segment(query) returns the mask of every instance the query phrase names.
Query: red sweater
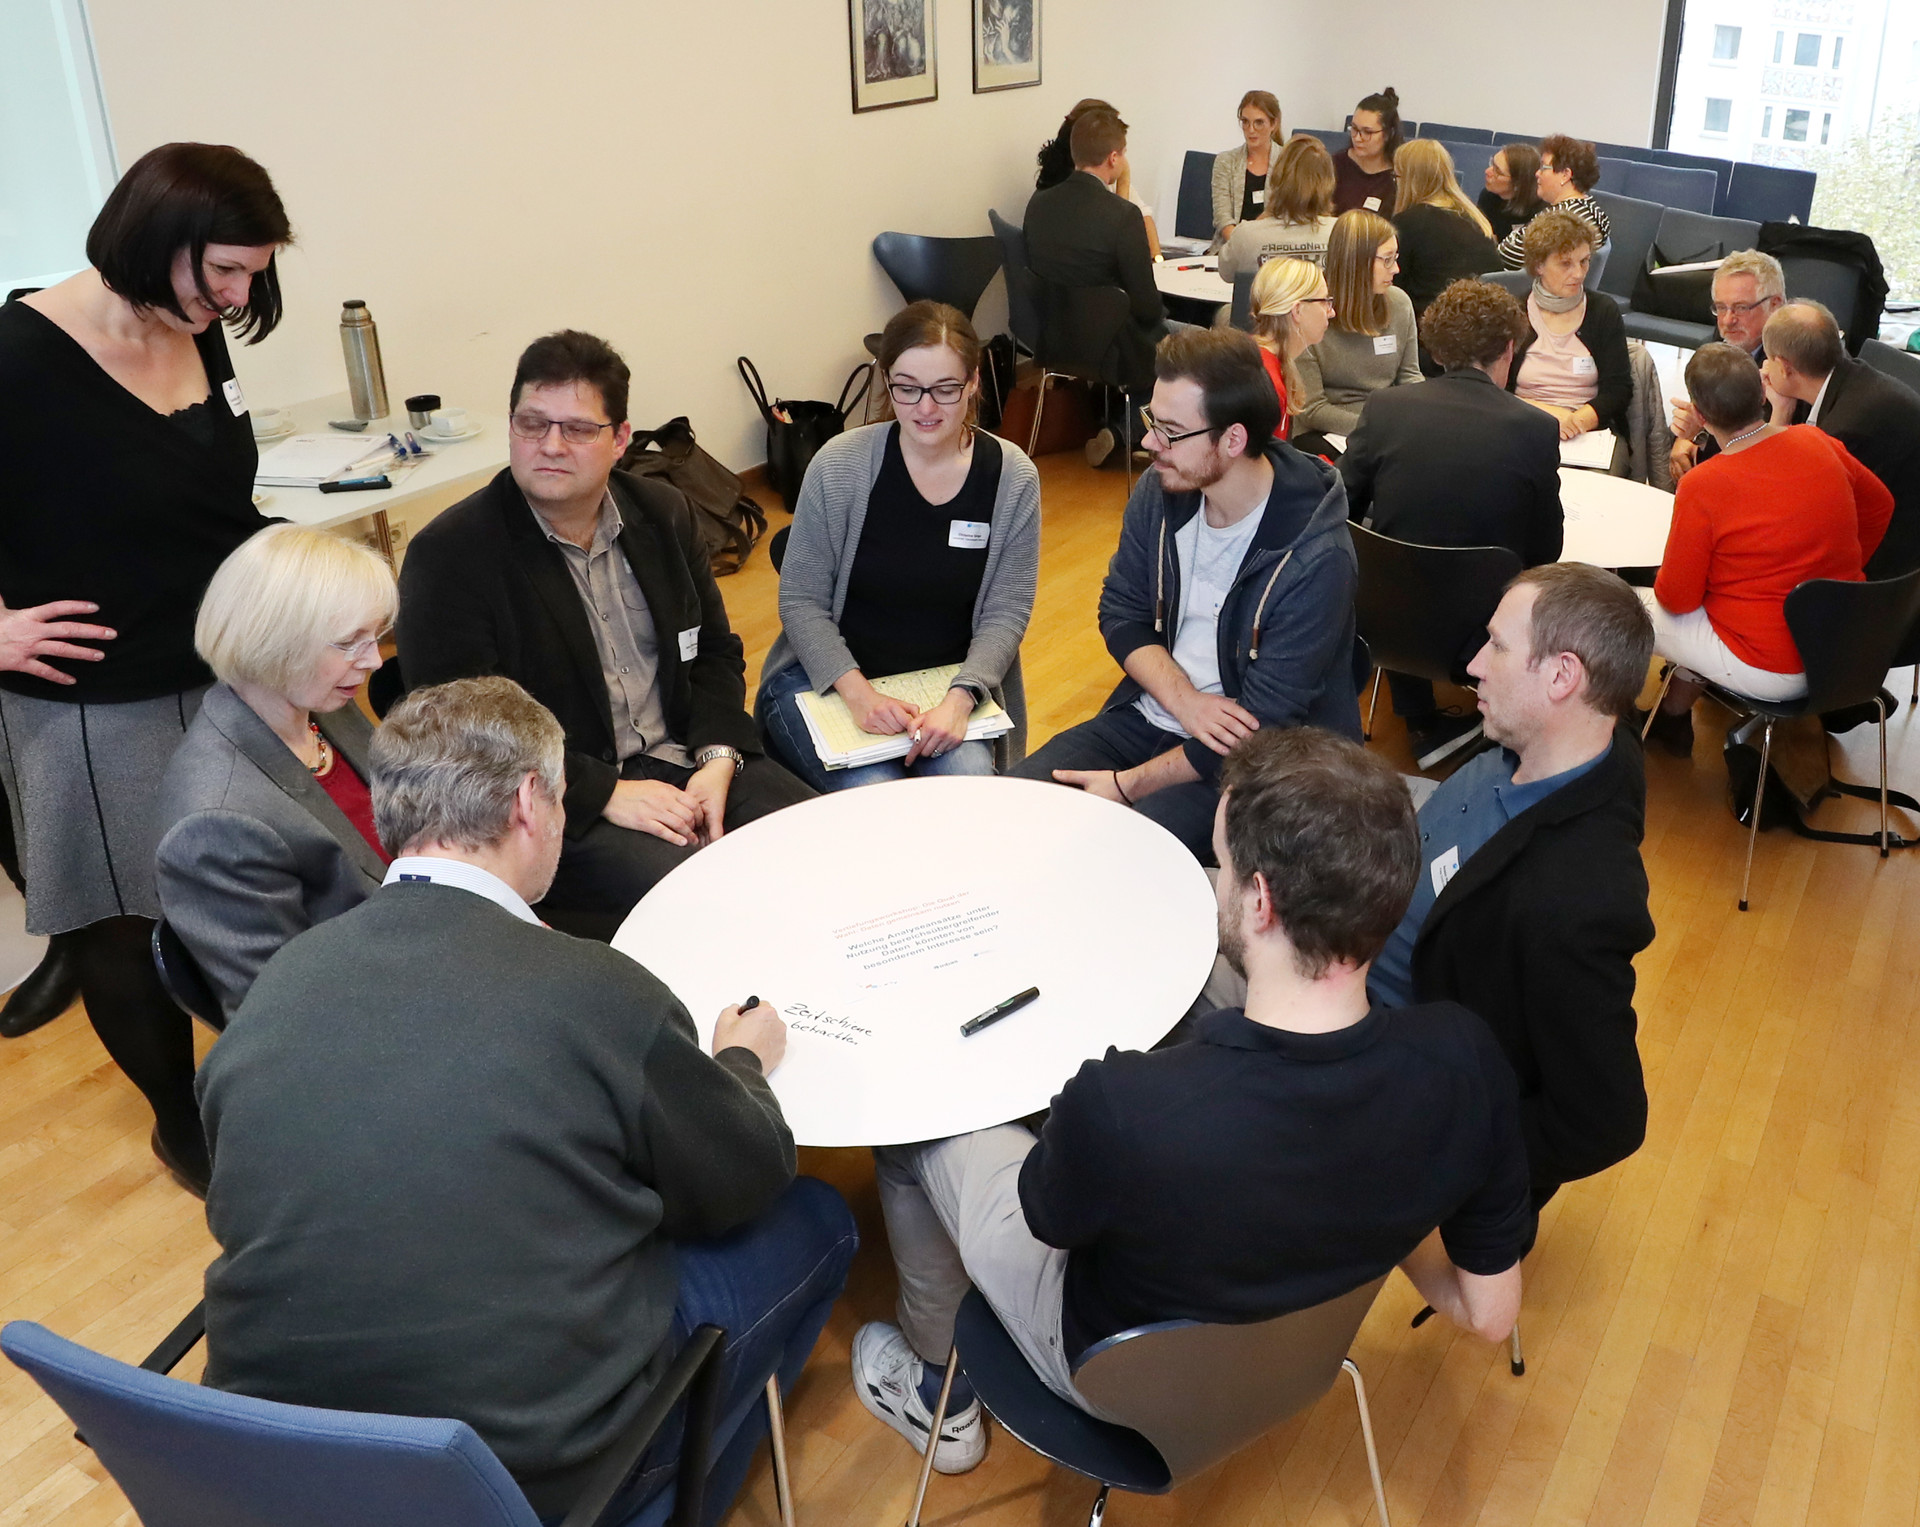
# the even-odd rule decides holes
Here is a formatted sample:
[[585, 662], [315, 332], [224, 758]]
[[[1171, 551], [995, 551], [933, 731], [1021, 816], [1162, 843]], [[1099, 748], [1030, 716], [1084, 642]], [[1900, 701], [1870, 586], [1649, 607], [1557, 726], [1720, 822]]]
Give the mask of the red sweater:
[[1263, 345], [1259, 347], [1261, 358], [1278, 397], [1280, 405], [1280, 421], [1274, 437], [1283, 440], [1288, 439], [1290, 422], [1288, 401], [1282, 360], [1280, 356]]
[[1814, 427], [1801, 424], [1738, 452], [1717, 454], [1681, 478], [1655, 594], [1663, 608], [1680, 615], [1704, 606], [1715, 632], [1744, 662], [1772, 673], [1799, 673], [1805, 668], [1784, 619], [1784, 598], [1799, 584], [1810, 579], [1862, 580], [1862, 566], [1878, 546], [1893, 512], [1891, 492], [1835, 439]]

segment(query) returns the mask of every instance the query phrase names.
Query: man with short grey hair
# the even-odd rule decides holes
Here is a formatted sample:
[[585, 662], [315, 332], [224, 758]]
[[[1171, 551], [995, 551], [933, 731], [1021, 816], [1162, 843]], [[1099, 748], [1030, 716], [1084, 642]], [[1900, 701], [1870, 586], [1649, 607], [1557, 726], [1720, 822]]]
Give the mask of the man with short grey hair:
[[[1774, 256], [1757, 250], [1742, 250], [1726, 256], [1716, 271], [1711, 288], [1714, 317], [1721, 340], [1749, 354], [1757, 364], [1766, 359], [1762, 339], [1765, 324], [1785, 299], [1783, 268]], [[1688, 399], [1673, 398], [1673, 441], [1669, 461], [1674, 481], [1719, 450]]]
[[[197, 1079], [213, 1168], [207, 1222], [222, 1250], [206, 1277], [209, 1385], [297, 1405], [464, 1419], [495, 1452], [543, 1516], [564, 1514], [643, 1408], [677, 1347], [704, 1322], [729, 1332], [720, 1416], [747, 1418], [717, 1436], [708, 1497], [719, 1511], [738, 1489], [765, 1423], [753, 1400], [771, 1376], [795, 1380], [843, 1283], [857, 1238], [846, 1204], [825, 1184], [795, 1177], [795, 1145], [766, 1079], [784, 1055], [785, 1025], [767, 1004], [722, 1011], [707, 1055], [683, 1005], [640, 965], [607, 947], [547, 929], [530, 909], [552, 880], [563, 834], [564, 732], [554, 717], [511, 680], [495, 676], [418, 689], [389, 714], [369, 754], [375, 823], [396, 857], [385, 884], [361, 905], [293, 939], [267, 964]], [[648, 1454], [622, 1487], [623, 1521], [666, 1485], [673, 1461]]]

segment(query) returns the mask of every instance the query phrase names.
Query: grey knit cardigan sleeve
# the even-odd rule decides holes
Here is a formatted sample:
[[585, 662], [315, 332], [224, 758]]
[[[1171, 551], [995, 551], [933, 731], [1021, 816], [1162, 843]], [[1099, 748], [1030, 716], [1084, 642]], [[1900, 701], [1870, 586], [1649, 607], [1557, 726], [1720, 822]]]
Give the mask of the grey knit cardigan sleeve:
[[[807, 469], [781, 571], [779, 607], [783, 626], [762, 668], [768, 678], [798, 661], [816, 693], [825, 693], [837, 679], [858, 666], [838, 630], [870, 495], [880, 470], [892, 420], [848, 431], [828, 442]], [[1015, 665], [1034, 602], [1040, 547], [1040, 497], [1038, 473], [1029, 457], [1011, 442], [1000, 440], [1002, 463], [992, 515], [988, 554], [973, 613], [972, 638], [958, 678], [998, 691]]]

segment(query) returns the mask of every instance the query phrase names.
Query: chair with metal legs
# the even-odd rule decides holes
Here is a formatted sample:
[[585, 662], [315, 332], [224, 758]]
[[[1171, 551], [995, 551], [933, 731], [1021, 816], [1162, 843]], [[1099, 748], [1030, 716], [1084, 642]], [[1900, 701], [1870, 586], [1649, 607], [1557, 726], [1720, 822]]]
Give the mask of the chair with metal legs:
[[[1524, 1376], [1526, 1369], [1519, 1322], [1517, 1317], [1508, 1338], [1510, 1373], [1516, 1377]], [[1411, 1328], [1417, 1329], [1436, 1314], [1434, 1308], [1429, 1305], [1423, 1307], [1413, 1318], [1410, 1324]]]
[[[979, 301], [1002, 262], [1001, 243], [992, 235], [956, 238], [884, 232], [875, 237], [871, 251], [906, 303], [930, 299], [953, 307], [970, 320]], [[868, 353], [878, 358], [880, 333], [865, 335]]]
[[[1748, 911], [1752, 864], [1761, 818], [1774, 730], [1777, 721], [1873, 704], [1879, 731], [1879, 789], [1831, 779], [1826, 792], [1880, 801], [1880, 828], [1874, 834], [1843, 834], [1801, 828], [1803, 835], [1829, 841], [1876, 845], [1883, 859], [1893, 847], [1915, 846], [1916, 841], [1889, 833], [1889, 804], [1917, 809], [1912, 799], [1888, 788], [1885, 722], [1891, 702], [1881, 685], [1913, 638], [1920, 615], [1920, 570], [1894, 579], [1864, 582], [1821, 579], [1804, 582], [1787, 594], [1783, 614], [1804, 665], [1808, 691], [1800, 700], [1765, 702], [1709, 682], [1705, 693], [1733, 712], [1763, 718], [1760, 764], [1750, 813], [1748, 841], [1738, 907]], [[1677, 667], [1670, 663], [1643, 729], [1643, 737], [1672, 684]]]
[[[1163, 1495], [1318, 1402], [1345, 1372], [1352, 1382], [1380, 1526], [1391, 1527], [1364, 1382], [1348, 1352], [1384, 1280], [1379, 1279], [1319, 1305], [1263, 1322], [1240, 1325], [1171, 1321], [1124, 1331], [1091, 1346], [1073, 1367], [1074, 1386], [1113, 1421], [1101, 1419], [1056, 1396], [1038, 1379], [979, 1291], [968, 1292], [956, 1320], [954, 1342], [929, 1435], [939, 1437], [955, 1372], [964, 1371], [986, 1409], [1005, 1431], [1045, 1458], [1097, 1481], [1101, 1487], [1089, 1517], [1089, 1527], [1101, 1527], [1110, 1490]], [[908, 1526], [918, 1527], [935, 1449], [927, 1448]]]

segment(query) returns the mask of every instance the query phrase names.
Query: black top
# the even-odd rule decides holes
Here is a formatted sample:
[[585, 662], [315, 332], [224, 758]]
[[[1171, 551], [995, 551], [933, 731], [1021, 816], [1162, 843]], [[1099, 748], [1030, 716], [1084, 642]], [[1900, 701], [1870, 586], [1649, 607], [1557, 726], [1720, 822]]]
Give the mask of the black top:
[[1154, 375], [1154, 348], [1166, 332], [1164, 303], [1154, 279], [1153, 262], [1140, 209], [1084, 170], [1077, 170], [1061, 183], [1035, 193], [1027, 205], [1023, 223], [1030, 269], [1041, 281], [1067, 287], [1120, 286], [1129, 296], [1131, 321], [1116, 339], [1118, 375], [1127, 389], [1150, 389]]
[[[1870, 581], [1896, 577], [1920, 567], [1920, 394], [1858, 360], [1843, 355], [1828, 381], [1817, 426], [1836, 439], [1887, 487], [1895, 502], [1886, 533], [1864, 570]], [[1807, 422], [1811, 406], [1803, 402], [1795, 407], [1794, 422]]]
[[1537, 1204], [1561, 1183], [1590, 1175], [1633, 1153], [1645, 1137], [1647, 1102], [1636, 1038], [1634, 958], [1655, 936], [1640, 850], [1645, 814], [1644, 758], [1635, 730], [1618, 727], [1609, 754], [1591, 769], [1512, 819], [1462, 865], [1437, 898], [1416, 940], [1412, 963], [1416, 1000], [1462, 1002], [1486, 1021], [1519, 1078], [1520, 1114]]
[[[1576, 332], [1596, 363], [1597, 393], [1590, 403], [1598, 417], [1598, 427], [1624, 433], [1633, 384], [1623, 319], [1613, 298], [1605, 293], [1589, 289], [1586, 293], [1585, 312]], [[1510, 392], [1516, 390], [1524, 359], [1537, 337], [1529, 319], [1527, 331], [1515, 348], [1507, 385]]]
[[[601, 661], [580, 595], [559, 549], [547, 539], [509, 469], [500, 471], [488, 486], [449, 509], [416, 534], [403, 562], [398, 640], [404, 675], [411, 688], [497, 673], [516, 680], [553, 713], [566, 731], [566, 832], [577, 838], [598, 820], [620, 776], [614, 729]], [[763, 751], [746, 708], [743, 646], [731, 627], [691, 510], [679, 489], [615, 470], [609, 479], [622, 522], [619, 544], [645, 596], [659, 639], [658, 680], [670, 736], [691, 751], [724, 743], [751, 757]]]
[[[1335, 177], [1334, 210], [1338, 215], [1353, 210], [1371, 210], [1383, 217], [1391, 218], [1396, 198], [1396, 182], [1391, 163], [1378, 172], [1366, 172], [1352, 161], [1349, 150], [1344, 148], [1333, 155]], [[1369, 200], [1375, 204], [1370, 207], [1366, 205]]]
[[247, 413], [234, 411], [225, 388], [233, 373], [221, 324], [213, 323], [194, 339], [211, 387], [208, 400], [171, 417], [157, 412], [115, 381], [70, 335], [36, 309], [16, 300], [0, 308], [0, 455], [11, 478], [0, 512], [0, 600], [16, 610], [60, 599], [89, 599], [100, 607], [95, 620], [118, 631], [100, 662], [50, 660], [78, 680], [71, 687], [12, 672], [0, 674], [0, 686], [14, 693], [67, 702], [129, 702], [173, 694], [211, 681], [211, 674], [193, 650], [192, 633], [199, 603], [216, 568], [239, 544], [268, 523], [250, 502], [257, 454]]
[[[1543, 202], [1535, 201], [1519, 212], [1510, 211], [1505, 200], [1489, 189], [1483, 189], [1476, 199], [1476, 205], [1489, 221], [1496, 244], [1516, 227], [1524, 224], [1546, 206]], [[1487, 272], [1499, 268], [1497, 264], [1486, 267]]]
[[[292, 939], [265, 967], [195, 1082], [214, 1167], [206, 1214], [221, 1255], [206, 1272], [207, 1384], [284, 1403], [466, 1420], [523, 1485], [575, 1466], [609, 1445], [645, 1402], [668, 1357], [678, 1277], [673, 1241], [712, 1239], [764, 1212], [794, 1178], [794, 1144], [756, 1058], [740, 1048], [704, 1055], [686, 1008], [642, 966], [610, 949], [529, 923], [473, 892], [435, 883], [398, 883]], [[535, 1485], [535, 1509], [567, 1508]]]
[[1267, 179], [1266, 175], [1258, 175], [1249, 170], [1246, 174], [1240, 220], [1245, 221], [1262, 215], [1265, 205]]
[[1400, 265], [1393, 281], [1406, 292], [1417, 315], [1423, 314], [1430, 302], [1454, 281], [1500, 270], [1500, 260], [1495, 241], [1466, 216], [1429, 203], [1411, 207], [1393, 219], [1398, 236]]
[[1219, 1010], [1198, 1021], [1193, 1042], [1152, 1053], [1116, 1052], [1086, 1063], [1053, 1101], [1048, 1121], [1020, 1173], [1020, 1198], [1028, 1225], [1041, 1242], [1069, 1249], [1061, 1326], [1070, 1358], [1124, 1328], [1170, 1319], [1250, 1323], [1320, 1303], [1387, 1273], [1438, 1225], [1450, 1256], [1463, 1271], [1493, 1276], [1516, 1264], [1533, 1233], [1513, 1076], [1483, 1023], [1459, 1006], [1440, 1004], [1372, 1012], [1349, 1029], [1311, 1036], [1253, 1023], [1237, 1010]]
[[1477, 368], [1463, 368], [1417, 386], [1380, 389], [1369, 397], [1338, 466], [1347, 488], [1349, 517], [1381, 534], [1416, 544], [1445, 547], [1506, 546], [1528, 567], [1559, 560], [1563, 539], [1558, 428], [1551, 416], [1503, 390]]
[[974, 432], [971, 468], [958, 494], [943, 506], [930, 504], [915, 485], [903, 458], [897, 423], [888, 430], [882, 465], [869, 497], [839, 623], [840, 632], [862, 673], [870, 678], [963, 662], [972, 638], [974, 612], [987, 561], [987, 536], [970, 527], [990, 526], [1001, 468], [999, 440], [984, 431]]

